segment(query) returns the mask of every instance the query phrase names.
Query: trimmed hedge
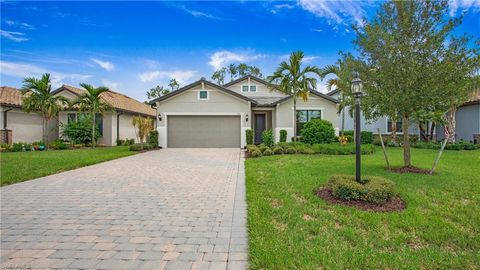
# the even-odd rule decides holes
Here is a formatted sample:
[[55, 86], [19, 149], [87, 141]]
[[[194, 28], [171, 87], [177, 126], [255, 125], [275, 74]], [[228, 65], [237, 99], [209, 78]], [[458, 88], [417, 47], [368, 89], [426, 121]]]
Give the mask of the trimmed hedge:
[[271, 129], [267, 129], [269, 130], [264, 130], [262, 133], [262, 140], [263, 144], [264, 144], [269, 147], [272, 147], [274, 144], [273, 134]]
[[254, 141], [253, 140], [254, 133], [253, 129], [248, 129], [245, 131], [246, 135], [246, 141], [247, 145], [253, 145]]
[[332, 175], [328, 181], [327, 186], [331, 191], [333, 196], [339, 199], [347, 201], [353, 200], [364, 201], [377, 204], [382, 204], [388, 201], [395, 195], [394, 188], [394, 183], [391, 181], [381, 177], [371, 176], [364, 176], [363, 183], [356, 182], [354, 176], [348, 175]]
[[154, 148], [154, 146], [150, 144], [146, 143], [143, 144], [143, 146], [142, 148], [142, 144], [138, 143], [137, 144], [133, 144], [129, 146], [129, 150], [132, 151], [136, 151], [149, 150]]
[[279, 141], [282, 142], [286, 142], [287, 138], [287, 131], [283, 129], [281, 130], [280, 131], [280, 136]]
[[156, 148], [158, 147], [158, 142], [159, 134], [157, 130], [151, 130], [148, 136], [148, 140], [147, 140], [149, 144]]
[[[337, 143], [327, 144], [317, 144], [311, 145], [299, 142], [291, 142], [287, 143], [286, 142], [280, 143], [271, 148], [267, 146], [262, 144], [258, 146], [254, 145], [247, 145], [247, 152], [252, 156], [253, 151], [258, 151], [264, 155], [270, 155], [270, 150], [274, 155], [285, 154], [316, 154], [339, 155], [346, 155], [355, 154], [355, 145], [351, 143], [345, 145], [341, 145]], [[370, 144], [366, 144], [361, 146], [361, 154], [365, 155], [375, 153], [375, 147]], [[268, 150], [267, 154], [264, 153]]]
[[325, 143], [330, 143], [335, 141], [335, 131], [332, 124], [328, 121], [319, 119], [313, 119], [306, 123], [305, 123], [301, 131], [301, 141], [308, 144]]

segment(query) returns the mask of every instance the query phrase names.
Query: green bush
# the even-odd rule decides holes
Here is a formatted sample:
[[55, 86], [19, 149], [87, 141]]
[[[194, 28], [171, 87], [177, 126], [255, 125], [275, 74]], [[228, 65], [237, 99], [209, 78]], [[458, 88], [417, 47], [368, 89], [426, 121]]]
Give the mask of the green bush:
[[257, 149], [258, 150], [256, 150], [251, 153], [251, 157], [256, 158], [256, 157], [260, 157], [262, 156], [262, 152], [261, 151]]
[[388, 201], [395, 195], [394, 188], [394, 183], [391, 181], [381, 177], [369, 176], [364, 176], [363, 183], [356, 182], [354, 176], [346, 175], [332, 175], [328, 181], [327, 187], [331, 189], [332, 195], [337, 198], [347, 201], [354, 200], [364, 201], [377, 204], [382, 204]]
[[279, 141], [282, 142], [286, 142], [287, 136], [287, 131], [283, 129], [281, 130], [280, 131], [280, 136]]
[[0, 152], [11, 152], [12, 150], [12, 145], [4, 143], [1, 143], [0, 146]]
[[265, 156], [269, 156], [274, 155], [274, 152], [270, 149], [266, 149], [262, 154]]
[[252, 145], [247, 145], [247, 150], [250, 154], [251, 153], [254, 151], [259, 150], [259, 149], [256, 145], [250, 144]]
[[135, 143], [135, 139], [125, 139], [125, 141], [124, 145], [129, 146], [129, 145], [133, 145]]
[[125, 145], [125, 140], [121, 139], [117, 139], [116, 141], [116, 145], [119, 146]]
[[[85, 117], [80, 117], [77, 121], [73, 121], [67, 124], [61, 124], [62, 130], [63, 128], [62, 134], [63, 138], [68, 140], [76, 144], [92, 144], [92, 121], [91, 117], [87, 116]], [[100, 134], [98, 130], [99, 129], [95, 129], [95, 142], [100, 138]]]
[[312, 119], [312, 120], [304, 124], [303, 129], [302, 127], [301, 134], [302, 142], [309, 144], [324, 143], [329, 143], [335, 141], [335, 131], [332, 124], [328, 121], [319, 119]]
[[159, 135], [157, 130], [153, 130], [149, 133], [147, 142], [153, 147], [157, 148], [158, 146], [158, 141]]
[[[361, 138], [361, 143], [364, 144], [370, 144], [374, 143], [374, 136], [373, 132], [367, 131], [362, 131], [360, 132]], [[346, 130], [348, 131], [344, 131], [344, 135], [349, 139], [348, 142], [353, 142], [354, 140], [354, 131], [352, 130]]]
[[254, 137], [254, 133], [253, 129], [248, 129], [245, 131], [246, 135], [246, 141], [247, 145], [253, 145], [254, 143], [253, 139]]
[[291, 147], [287, 147], [284, 151], [285, 154], [296, 154], [297, 152], [297, 150], [295, 148]]
[[283, 148], [279, 146], [276, 146], [272, 149], [275, 155], [283, 154], [284, 150]]
[[274, 144], [273, 134], [271, 129], [267, 129], [269, 130], [264, 130], [262, 133], [262, 143], [269, 147], [272, 147]]
[[143, 150], [142, 146], [139, 144], [133, 144], [129, 146], [129, 150], [132, 151], [139, 151]]
[[267, 149], [269, 149], [269, 147], [263, 144], [260, 144], [258, 147], [258, 148], [262, 153]]
[[15, 143], [13, 143], [11, 149], [12, 152], [19, 152], [23, 151], [23, 143], [19, 142]]
[[68, 144], [62, 141], [57, 139], [57, 140], [52, 141], [49, 145], [49, 146], [51, 149], [60, 150], [64, 150], [69, 148], [70, 144]]

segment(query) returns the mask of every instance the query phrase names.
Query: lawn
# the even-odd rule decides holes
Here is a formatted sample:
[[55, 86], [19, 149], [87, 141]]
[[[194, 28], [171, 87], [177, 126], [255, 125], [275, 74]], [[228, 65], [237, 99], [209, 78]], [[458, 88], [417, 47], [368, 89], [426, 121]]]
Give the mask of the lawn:
[[55, 150], [27, 152], [9, 152], [0, 154], [0, 180], [1, 186], [12, 184], [35, 178], [73, 169], [101, 162], [135, 154], [135, 152], [129, 151], [128, 146], [120, 146], [118, 147], [110, 147], [90, 149], [92, 148], [69, 150]]
[[[480, 269], [480, 151], [445, 151], [438, 167], [438, 175], [425, 175], [396, 174], [385, 171], [382, 151], [379, 147], [375, 154], [362, 156], [362, 174], [385, 176], [395, 182], [397, 190], [408, 206], [403, 212], [389, 213], [367, 212], [338, 205], [329, 205], [314, 195], [312, 190], [326, 182], [329, 175], [340, 173], [354, 174], [355, 156], [299, 155], [272, 156], [246, 160], [248, 214], [248, 224], [250, 240], [251, 269]], [[433, 150], [412, 149], [412, 157], [414, 165], [429, 169], [437, 152]], [[395, 166], [402, 166], [402, 149], [390, 148], [391, 163]]]

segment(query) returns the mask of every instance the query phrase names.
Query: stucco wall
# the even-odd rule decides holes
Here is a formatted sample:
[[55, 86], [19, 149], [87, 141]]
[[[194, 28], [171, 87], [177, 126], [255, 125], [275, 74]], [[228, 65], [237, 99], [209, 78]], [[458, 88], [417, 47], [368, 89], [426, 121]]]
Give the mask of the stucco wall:
[[[280, 92], [276, 91], [272, 91], [264, 84], [253, 79], [250, 80], [250, 84], [248, 79], [246, 79], [232, 85], [226, 88], [246, 96], [251, 97], [256, 97], [254, 96], [263, 97], [285, 97], [286, 95]], [[242, 87], [243, 85], [256, 85], [257, 87], [257, 91], [255, 92], [244, 92], [242, 91]]]
[[[121, 114], [119, 120], [119, 127], [120, 125], [119, 135], [120, 139], [135, 139], [136, 142], [138, 142], [138, 139], [135, 132], [135, 129], [132, 123], [133, 117], [133, 115], [129, 114]], [[116, 122], [116, 117], [115, 120]]]
[[[474, 104], [472, 105], [464, 106], [457, 109], [456, 116], [456, 140], [462, 140], [469, 141], [473, 142], [473, 134], [480, 134], [480, 104]], [[444, 131], [442, 126], [437, 126], [436, 130], [437, 132], [437, 140], [444, 140]]]
[[[13, 142], [28, 142], [41, 141], [43, 136], [42, 127], [42, 118], [40, 115], [33, 113], [25, 113], [20, 109], [15, 109], [10, 110], [7, 114], [7, 129], [12, 130], [12, 138]], [[3, 130], [3, 111], [9, 109], [2, 106], [1, 110], [2, 118], [0, 123]]]

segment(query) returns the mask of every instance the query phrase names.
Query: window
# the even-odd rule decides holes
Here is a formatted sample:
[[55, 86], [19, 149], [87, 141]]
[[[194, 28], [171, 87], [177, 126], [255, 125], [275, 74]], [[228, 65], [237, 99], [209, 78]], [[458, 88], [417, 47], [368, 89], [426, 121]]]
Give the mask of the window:
[[298, 137], [301, 133], [301, 129], [303, 128], [303, 125], [313, 119], [321, 119], [322, 115], [321, 114], [321, 110], [297, 110], [296, 120], [297, 130], [297, 135]]
[[[396, 122], [396, 132], [398, 132], [402, 133], [403, 131], [403, 124], [402, 120]], [[392, 123], [391, 119], [388, 119], [387, 122], [387, 132], [392, 132]]]
[[76, 119], [76, 113], [68, 113], [67, 116], [68, 121], [67, 121], [69, 125], [72, 121], [73, 122], [76, 121], [77, 117]]
[[249, 89], [248, 85], [243, 85], [242, 88], [242, 92], [248, 92], [249, 90]]
[[102, 114], [96, 114], [95, 117], [96, 126], [100, 134], [100, 136], [103, 136], [103, 118]]
[[201, 90], [203, 91], [199, 91], [199, 99], [203, 100], [207, 100], [208, 98], [208, 92], [206, 91]]
[[257, 90], [257, 89], [256, 85], [251, 85], [250, 88], [250, 92], [256, 92]]

